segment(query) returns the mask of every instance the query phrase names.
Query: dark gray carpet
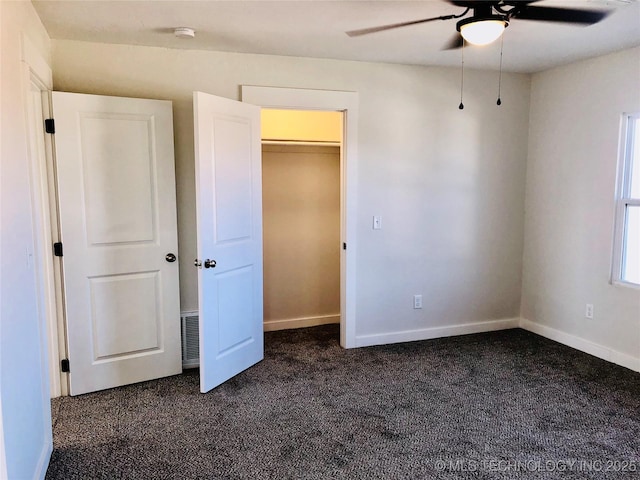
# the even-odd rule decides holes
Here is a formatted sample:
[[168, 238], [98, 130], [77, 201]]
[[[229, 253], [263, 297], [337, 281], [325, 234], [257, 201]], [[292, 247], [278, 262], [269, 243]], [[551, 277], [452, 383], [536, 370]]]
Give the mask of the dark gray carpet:
[[419, 478], [538, 479], [623, 479], [640, 477], [640, 375], [519, 329], [506, 331], [346, 351], [339, 347], [337, 325], [265, 334], [265, 360], [210, 393], [199, 394], [197, 370], [177, 376], [87, 395], [53, 400], [54, 450], [46, 479], [415, 479]]

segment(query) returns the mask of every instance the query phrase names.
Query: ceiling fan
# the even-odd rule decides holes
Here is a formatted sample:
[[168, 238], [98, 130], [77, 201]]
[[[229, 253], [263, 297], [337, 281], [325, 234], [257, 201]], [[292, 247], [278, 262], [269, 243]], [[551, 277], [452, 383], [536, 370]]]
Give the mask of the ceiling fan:
[[[465, 41], [475, 45], [486, 45], [500, 38], [505, 29], [513, 19], [582, 24], [588, 25], [596, 23], [602, 20], [608, 15], [609, 11], [538, 6], [530, 5], [541, 0], [497, 0], [491, 1], [475, 0], [445, 0], [455, 6], [465, 8], [462, 13], [416, 20], [355, 30], [346, 32], [350, 37], [354, 37], [407, 26], [442, 20], [461, 19], [456, 24], [457, 34], [444, 49], [453, 49], [461, 47]], [[471, 11], [471, 16], [466, 15]]]

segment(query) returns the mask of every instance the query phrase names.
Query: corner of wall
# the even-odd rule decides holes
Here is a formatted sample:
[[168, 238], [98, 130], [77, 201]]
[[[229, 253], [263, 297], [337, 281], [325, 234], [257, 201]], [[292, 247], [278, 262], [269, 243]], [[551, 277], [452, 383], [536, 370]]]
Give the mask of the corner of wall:
[[619, 365], [640, 373], [640, 357], [636, 357], [617, 351], [613, 349], [585, 339], [529, 320], [525, 318], [521, 318], [519, 324], [520, 328], [581, 351], [612, 363]]
[[[613, 216], [613, 206], [619, 137], [619, 118], [622, 112], [640, 110], [640, 99], [635, 82], [640, 75], [639, 47], [634, 48], [558, 67], [532, 75], [531, 84], [525, 198], [524, 246], [520, 314], [522, 318], [521, 327], [612, 362], [637, 371], [640, 357], [640, 292], [611, 285], [609, 281]], [[585, 304], [595, 304], [599, 317], [594, 321], [584, 321]]]

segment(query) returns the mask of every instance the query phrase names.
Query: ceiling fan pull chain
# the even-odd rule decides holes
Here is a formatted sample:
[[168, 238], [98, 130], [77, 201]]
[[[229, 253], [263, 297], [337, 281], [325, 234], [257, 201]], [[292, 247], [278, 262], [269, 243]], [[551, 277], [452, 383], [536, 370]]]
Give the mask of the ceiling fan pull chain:
[[501, 99], [501, 82], [502, 72], [503, 54], [504, 34], [503, 34], [501, 38], [500, 57], [499, 77], [498, 94], [498, 98], [496, 103], [499, 107], [502, 104]]
[[458, 108], [461, 110], [464, 109], [463, 98], [464, 75], [464, 46], [465, 42], [463, 38], [462, 44], [461, 53], [462, 62], [461, 60], [461, 95], [460, 100], [461, 100]]

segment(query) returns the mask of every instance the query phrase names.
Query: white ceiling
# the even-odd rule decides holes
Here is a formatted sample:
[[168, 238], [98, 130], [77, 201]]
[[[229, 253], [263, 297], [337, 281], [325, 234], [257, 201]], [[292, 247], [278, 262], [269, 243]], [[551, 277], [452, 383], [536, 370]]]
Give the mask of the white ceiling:
[[[51, 0], [33, 0], [35, 7], [52, 38], [96, 42], [193, 49], [423, 65], [439, 65], [452, 66], [460, 64], [460, 50], [440, 50], [455, 33], [455, 20], [433, 22], [352, 38], [346, 36], [345, 31], [367, 27], [463, 12], [462, 8], [450, 4], [443, 0], [413, 1], [322, 1], [316, 0], [280, 1], [258, 0], [254, 1], [126, 0], [71, 1]], [[611, 14], [602, 22], [589, 27], [514, 19], [505, 33], [503, 69], [514, 72], [535, 72], [570, 62], [640, 45], [640, 0], [543, 0], [537, 5], [612, 10]], [[465, 66], [488, 69], [498, 69], [500, 41], [490, 46], [465, 48]], [[180, 25], [196, 29], [196, 38], [187, 40], [174, 37], [173, 28]]]

